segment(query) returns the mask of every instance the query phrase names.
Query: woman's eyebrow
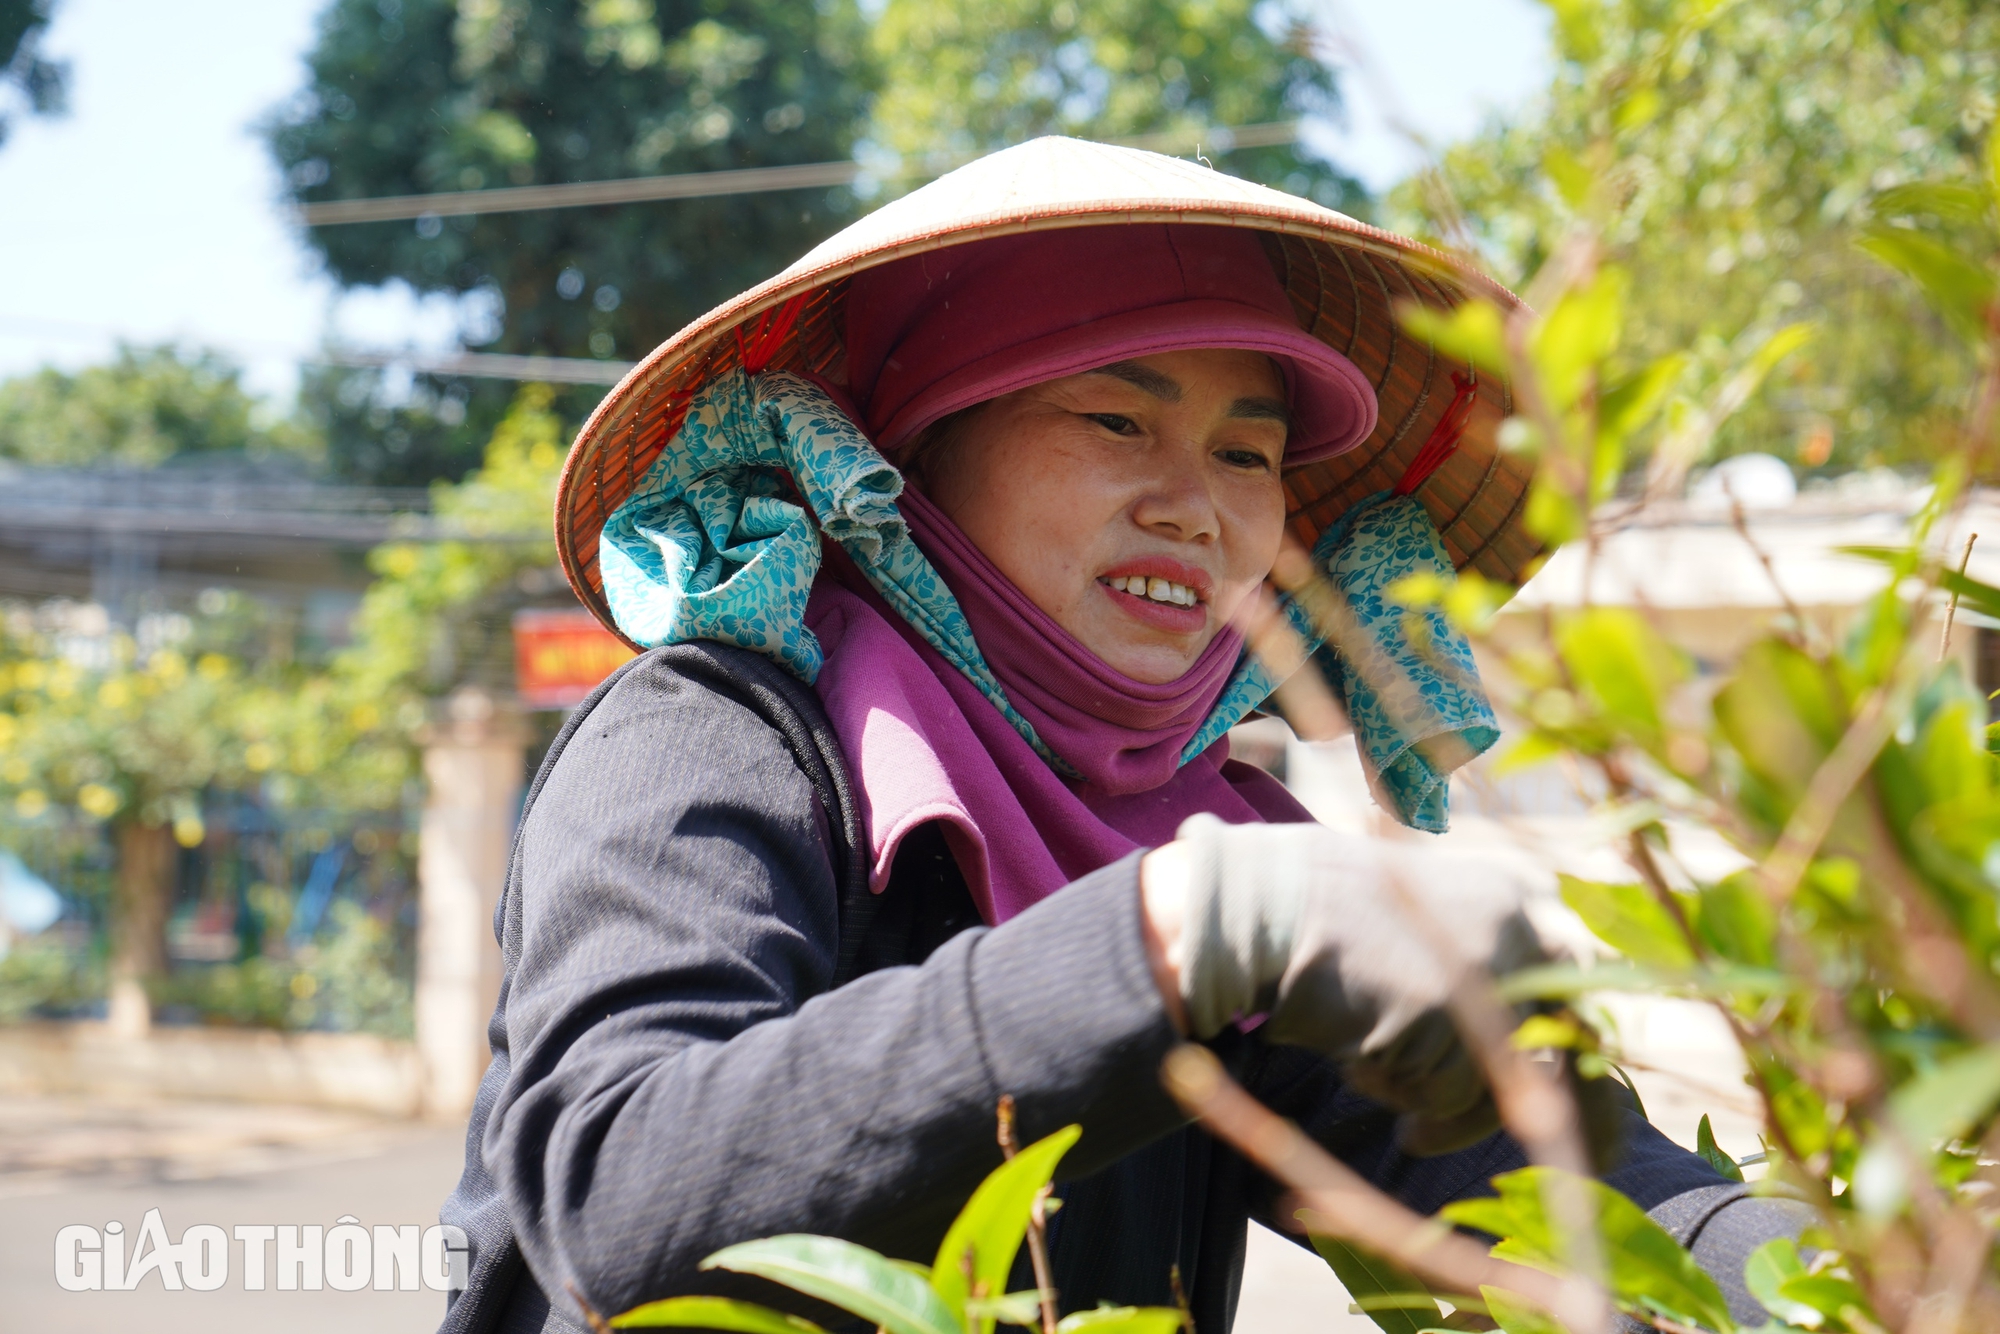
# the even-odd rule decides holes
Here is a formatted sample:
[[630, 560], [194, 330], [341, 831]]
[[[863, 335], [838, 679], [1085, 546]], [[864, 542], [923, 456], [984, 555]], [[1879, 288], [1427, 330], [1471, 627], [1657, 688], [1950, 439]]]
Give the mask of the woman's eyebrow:
[[1279, 421], [1289, 428], [1293, 425], [1292, 412], [1283, 400], [1266, 397], [1247, 397], [1234, 400], [1227, 416], [1239, 419], [1262, 419]]
[[1089, 373], [1106, 375], [1119, 379], [1162, 401], [1179, 402], [1185, 393], [1180, 383], [1168, 375], [1135, 361], [1128, 360], [1113, 363], [1096, 369]]

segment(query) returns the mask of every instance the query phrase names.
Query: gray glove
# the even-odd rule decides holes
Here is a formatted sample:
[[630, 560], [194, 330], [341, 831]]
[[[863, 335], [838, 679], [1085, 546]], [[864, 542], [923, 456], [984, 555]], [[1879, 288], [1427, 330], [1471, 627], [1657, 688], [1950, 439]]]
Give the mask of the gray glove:
[[[1310, 1047], [1342, 1063], [1348, 1081], [1370, 1098], [1406, 1113], [1398, 1137], [1409, 1152], [1443, 1153], [1474, 1142], [1498, 1128], [1498, 1116], [1475, 1061], [1460, 1041], [1446, 1009], [1456, 967], [1477, 966], [1500, 975], [1546, 957], [1523, 913], [1518, 878], [1491, 860], [1337, 832], [1315, 824], [1229, 825], [1209, 814], [1184, 822], [1177, 835], [1191, 846], [1193, 865], [1183, 923], [1184, 956], [1179, 981], [1194, 1037], [1207, 1039], [1240, 1018], [1266, 1013], [1262, 1036], [1271, 1041]], [[1435, 930], [1448, 932], [1449, 955], [1435, 947]]]

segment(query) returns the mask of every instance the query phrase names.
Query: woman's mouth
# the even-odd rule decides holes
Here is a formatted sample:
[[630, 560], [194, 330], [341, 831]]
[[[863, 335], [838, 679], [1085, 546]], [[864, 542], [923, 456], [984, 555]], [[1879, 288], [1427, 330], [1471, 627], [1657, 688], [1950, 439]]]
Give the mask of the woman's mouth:
[[1197, 568], [1161, 558], [1144, 558], [1124, 564], [1096, 578], [1120, 609], [1151, 628], [1179, 635], [1198, 634], [1207, 627], [1209, 621], [1206, 604], [1211, 578]]
[[1117, 591], [1148, 599], [1154, 602], [1183, 607], [1197, 606], [1200, 599], [1191, 587], [1162, 578], [1135, 575], [1102, 578], [1100, 582]]

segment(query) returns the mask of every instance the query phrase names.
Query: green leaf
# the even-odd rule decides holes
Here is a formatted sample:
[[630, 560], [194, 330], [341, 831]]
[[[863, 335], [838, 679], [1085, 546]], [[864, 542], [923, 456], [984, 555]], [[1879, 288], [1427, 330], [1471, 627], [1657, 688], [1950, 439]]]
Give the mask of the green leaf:
[[[959, 1312], [976, 1284], [991, 1294], [1003, 1293], [1017, 1253], [1025, 1237], [1034, 1196], [1051, 1181], [1058, 1162], [1080, 1136], [1081, 1128], [1072, 1124], [1027, 1147], [986, 1177], [950, 1226], [933, 1262], [930, 1285], [948, 1309]], [[969, 1250], [973, 1257], [970, 1282], [965, 1269], [965, 1256]], [[981, 1328], [990, 1329], [990, 1322], [981, 1321]]]
[[1544, 1311], [1511, 1292], [1491, 1286], [1481, 1286], [1480, 1293], [1486, 1304], [1488, 1313], [1504, 1334], [1567, 1334], [1562, 1326]]
[[1094, 1334], [1177, 1334], [1184, 1322], [1180, 1311], [1170, 1308], [1107, 1307], [1073, 1313], [1057, 1324], [1058, 1334], [1079, 1334], [1082, 1330]]
[[925, 1281], [873, 1251], [838, 1238], [798, 1234], [790, 1234], [730, 1246], [706, 1258], [699, 1266], [704, 1270], [718, 1268], [760, 1276], [847, 1310], [895, 1334], [963, 1334], [957, 1318]]
[[821, 1327], [809, 1321], [749, 1302], [707, 1296], [684, 1296], [648, 1303], [611, 1318], [608, 1323], [614, 1328], [683, 1327], [746, 1334], [825, 1334]]
[[1665, 696], [1686, 674], [1683, 660], [1642, 617], [1630, 609], [1601, 607], [1567, 615], [1557, 624], [1556, 647], [1582, 694], [1590, 698], [1602, 720], [1650, 751], [1656, 750], [1663, 740], [1662, 711]]
[[1795, 991], [1799, 984], [1780, 970], [1736, 966], [1700, 969], [1675, 974], [1627, 963], [1601, 964], [1587, 968], [1565, 963], [1523, 969], [1499, 979], [1498, 994], [1509, 1003], [1541, 999], [1567, 999], [1599, 992], [1671, 994], [1710, 999], [1755, 998]]
[[1696, 930], [1706, 944], [1725, 959], [1759, 968], [1773, 964], [1777, 915], [1768, 898], [1754, 885], [1749, 873], [1738, 873], [1718, 884], [1703, 886], [1696, 897]]
[[1509, 1044], [1517, 1050], [1531, 1051], [1548, 1048], [1575, 1048], [1584, 1036], [1576, 1021], [1566, 1016], [1539, 1014], [1532, 1014], [1522, 1021], [1510, 1035]]
[[1374, 1323], [1389, 1334], [1416, 1334], [1421, 1329], [1443, 1320], [1441, 1309], [1426, 1295], [1423, 1283], [1368, 1252], [1353, 1248], [1335, 1237], [1309, 1233], [1312, 1246], [1330, 1266], [1346, 1291], [1359, 1302], [1390, 1296], [1421, 1297], [1421, 1304], [1408, 1307], [1377, 1309], [1364, 1308]]
[[1919, 1146], [1928, 1146], [1963, 1135], [1986, 1116], [2000, 1100], [2000, 1046], [1985, 1046], [1959, 1055], [1945, 1061], [1897, 1089], [1890, 1099], [1891, 1113], [1903, 1132]]
[[1717, 695], [1712, 708], [1725, 738], [1757, 777], [1796, 799], [1845, 730], [1848, 707], [1829, 671], [1802, 651], [1778, 640], [1760, 640], [1745, 651], [1734, 677]]
[[1752, 388], [1782, 360], [1812, 340], [1817, 335], [1817, 326], [1806, 320], [1783, 326], [1773, 332], [1750, 358], [1740, 374], [1750, 377], [1746, 390]]
[[1818, 1324], [1820, 1315], [1816, 1309], [1784, 1297], [1781, 1290], [1786, 1281], [1806, 1275], [1807, 1271], [1791, 1238], [1781, 1237], [1758, 1247], [1746, 1261], [1744, 1275], [1746, 1286], [1752, 1295], [1777, 1319], [1790, 1323]]
[[1040, 1290], [1030, 1289], [991, 1298], [971, 1298], [966, 1300], [965, 1307], [968, 1323], [973, 1320], [992, 1321], [1034, 1327], [1040, 1323], [1041, 1295]]
[[1665, 104], [1662, 96], [1657, 88], [1647, 85], [1635, 89], [1632, 94], [1620, 103], [1614, 113], [1614, 124], [1619, 131], [1628, 132], [1642, 128], [1656, 119]]
[[1597, 59], [1603, 47], [1599, 26], [1603, 6], [1593, 0], [1546, 0], [1555, 17], [1559, 51], [1565, 59], [1587, 66]]
[[1602, 393], [1598, 405], [1600, 431], [1613, 433], [1622, 438], [1642, 428], [1656, 415], [1666, 396], [1681, 378], [1690, 362], [1690, 357], [1682, 352], [1661, 357], [1642, 370], [1622, 380]]
[[1546, 1211], [1546, 1189], [1559, 1179], [1588, 1194], [1595, 1210], [1613, 1293], [1622, 1306], [1716, 1329], [1731, 1328], [1727, 1306], [1718, 1287], [1685, 1250], [1628, 1198], [1600, 1182], [1542, 1167], [1529, 1167], [1493, 1177], [1496, 1198], [1454, 1202], [1440, 1211], [1440, 1218], [1499, 1236], [1492, 1255], [1553, 1272], [1563, 1272], [1567, 1247]]
[[1719, 1174], [1728, 1179], [1740, 1182], [1744, 1180], [1742, 1170], [1730, 1155], [1721, 1150], [1714, 1137], [1709, 1116], [1704, 1113], [1698, 1125], [1696, 1152], [1712, 1166]]
[[1939, 572], [1938, 585], [1947, 592], [1958, 596], [1961, 607], [2000, 618], [2000, 589], [1950, 569]]
[[1835, 1276], [1806, 1274], [1786, 1279], [1779, 1287], [1779, 1295], [1788, 1301], [1808, 1308], [1826, 1318], [1850, 1324], [1845, 1314], [1855, 1310], [1872, 1317], [1872, 1309], [1859, 1288], [1849, 1280]]
[[1638, 964], [1678, 971], [1693, 968], [1696, 959], [1676, 921], [1646, 886], [1634, 883], [1614, 884], [1586, 881], [1567, 875], [1558, 876], [1562, 901], [1578, 914], [1600, 940]]
[[1552, 143], [1543, 151], [1542, 166], [1544, 173], [1556, 187], [1561, 198], [1573, 210], [1581, 209], [1588, 199], [1595, 182], [1595, 174], [1575, 155], [1559, 143]]
[[1550, 469], [1541, 469], [1536, 472], [1530, 484], [1528, 500], [1523, 512], [1522, 524], [1532, 534], [1552, 549], [1578, 539], [1586, 530], [1585, 510], [1576, 497], [1555, 480]]
[[1928, 236], [1901, 228], [1877, 227], [1857, 243], [1865, 252], [1917, 282], [1930, 303], [1963, 338], [1977, 346], [1986, 339], [1986, 309], [1993, 299], [1996, 286], [1991, 272]]
[[1621, 267], [1606, 264], [1587, 286], [1565, 292], [1537, 329], [1532, 354], [1550, 409], [1559, 414], [1573, 407], [1617, 345], [1630, 277]]
[[1945, 222], [1966, 225], [1985, 225], [1991, 217], [1991, 203], [1987, 194], [1973, 187], [1946, 183], [1917, 183], [1892, 188], [1874, 196], [1870, 207], [1877, 218], [1915, 217], [1933, 217]]
[[1508, 364], [1502, 315], [1497, 305], [1481, 297], [1463, 302], [1447, 313], [1408, 301], [1396, 307], [1398, 318], [1411, 334], [1430, 343], [1440, 351], [1478, 368], [1504, 374]]

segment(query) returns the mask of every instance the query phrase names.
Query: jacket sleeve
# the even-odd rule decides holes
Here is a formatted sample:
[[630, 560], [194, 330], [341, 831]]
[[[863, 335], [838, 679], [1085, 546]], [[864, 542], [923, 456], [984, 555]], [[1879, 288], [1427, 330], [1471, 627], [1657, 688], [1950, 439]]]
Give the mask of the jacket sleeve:
[[531, 1271], [559, 1309], [572, 1285], [607, 1315], [668, 1294], [719, 1289], [696, 1265], [724, 1244], [786, 1232], [834, 1234], [925, 1261], [954, 1212], [999, 1157], [992, 1128], [999, 1094], [1016, 1097], [1025, 1138], [1080, 1120], [1087, 1130], [1066, 1175], [1087, 1173], [1180, 1124], [1154, 1073], [1174, 1037], [1144, 955], [1133, 857], [1091, 875], [998, 929], [962, 932], [917, 967], [886, 968], [829, 992], [838, 947], [837, 895], [814, 791], [776, 729], [737, 699], [642, 662], [582, 720], [544, 780], [522, 829], [515, 886], [502, 910], [502, 947], [510, 966], [503, 1021], [511, 1060], [481, 1147]]

